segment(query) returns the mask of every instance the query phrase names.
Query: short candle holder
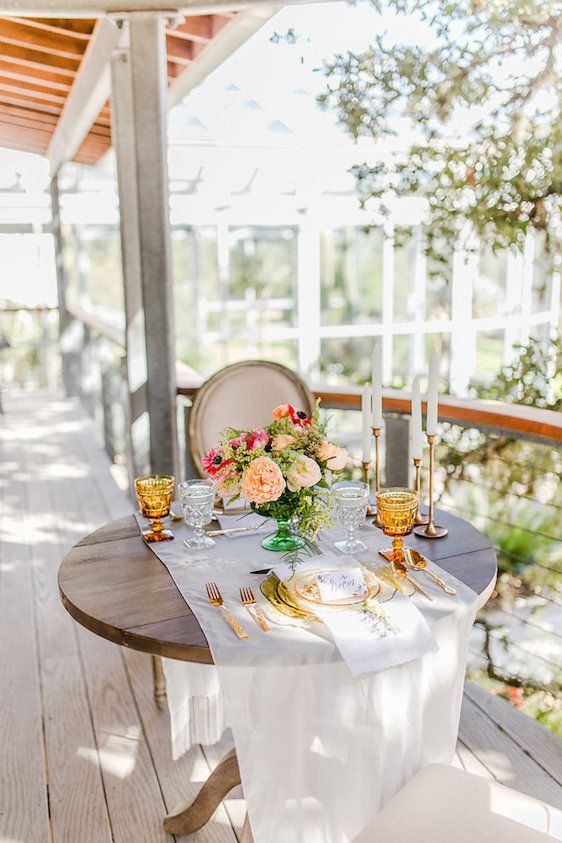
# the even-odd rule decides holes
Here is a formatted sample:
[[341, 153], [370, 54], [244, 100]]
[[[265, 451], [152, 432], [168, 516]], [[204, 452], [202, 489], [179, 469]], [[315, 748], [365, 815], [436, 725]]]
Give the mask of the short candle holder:
[[428, 521], [425, 526], [421, 524], [415, 527], [413, 532], [418, 536], [423, 538], [434, 539], [443, 537], [448, 534], [447, 528], [434, 524], [433, 515], [434, 510], [433, 499], [434, 461], [434, 452], [436, 435], [427, 435], [427, 439], [429, 446], [429, 504]]
[[413, 458], [413, 462], [415, 470], [415, 488], [418, 495], [418, 503], [414, 523], [417, 525], [426, 525], [428, 522], [428, 518], [422, 514], [420, 509], [421, 491], [421, 459]]
[[[375, 439], [375, 496], [380, 490], [380, 474], [379, 451], [379, 441], [382, 431], [382, 427], [373, 427], [372, 432]], [[378, 511], [376, 511], [375, 518], [373, 522], [377, 527], [381, 528], [381, 523]]]
[[363, 475], [363, 479], [365, 483], [369, 486], [369, 502], [367, 508], [367, 515], [370, 516], [374, 515], [376, 511], [371, 505], [370, 500], [370, 480], [369, 476], [371, 465], [371, 461], [362, 461]]

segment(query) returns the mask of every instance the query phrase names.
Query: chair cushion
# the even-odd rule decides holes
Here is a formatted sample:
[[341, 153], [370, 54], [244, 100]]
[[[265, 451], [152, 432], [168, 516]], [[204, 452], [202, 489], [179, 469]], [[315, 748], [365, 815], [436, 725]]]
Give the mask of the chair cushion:
[[382, 810], [371, 825], [355, 838], [353, 843], [548, 843], [562, 839], [562, 812], [547, 804], [498, 784], [456, 768], [434, 763], [419, 771], [408, 783]]

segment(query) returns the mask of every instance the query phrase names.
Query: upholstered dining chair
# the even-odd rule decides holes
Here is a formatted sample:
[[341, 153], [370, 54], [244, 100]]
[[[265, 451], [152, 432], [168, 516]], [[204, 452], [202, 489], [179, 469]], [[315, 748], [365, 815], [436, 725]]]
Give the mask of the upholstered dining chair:
[[219, 441], [221, 432], [226, 426], [243, 429], [254, 429], [271, 423], [273, 408], [279, 404], [290, 403], [310, 416], [314, 409], [314, 397], [302, 379], [288, 368], [280, 364], [261, 360], [253, 360], [232, 364], [215, 373], [197, 390], [189, 416], [188, 436], [192, 459], [196, 470], [202, 477], [206, 476], [202, 464], [203, 456]]
[[390, 801], [377, 816], [372, 824], [354, 839], [354, 843], [450, 843], [547, 843], [562, 840], [562, 811], [542, 801], [460, 769], [441, 764], [431, 764], [419, 771]]

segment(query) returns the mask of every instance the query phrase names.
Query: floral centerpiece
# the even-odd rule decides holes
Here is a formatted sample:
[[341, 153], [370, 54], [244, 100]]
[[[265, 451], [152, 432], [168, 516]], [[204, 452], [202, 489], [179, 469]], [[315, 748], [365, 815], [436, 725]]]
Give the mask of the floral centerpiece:
[[[320, 423], [318, 404], [311, 419], [288, 403], [274, 408], [272, 423], [264, 428], [247, 432], [229, 428], [224, 431], [222, 441], [206, 455], [203, 462], [206, 472], [216, 481], [219, 494], [233, 501], [241, 498], [250, 503], [253, 510], [278, 522], [278, 532], [264, 540], [263, 545], [266, 549], [285, 551], [296, 549], [304, 544], [303, 536], [312, 541], [322, 527], [331, 524], [328, 501], [325, 493], [330, 484], [332, 473], [341, 471], [348, 462], [348, 452], [329, 441], [326, 437], [324, 425]], [[290, 526], [298, 526], [299, 536]]]

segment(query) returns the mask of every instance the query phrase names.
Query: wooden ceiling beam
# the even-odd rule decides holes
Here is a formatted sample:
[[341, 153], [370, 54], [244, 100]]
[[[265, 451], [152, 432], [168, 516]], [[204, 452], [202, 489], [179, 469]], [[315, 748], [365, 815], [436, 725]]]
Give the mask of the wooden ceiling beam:
[[51, 17], [46, 18], [40, 17], [25, 18], [26, 21], [34, 22], [38, 26], [51, 30], [66, 32], [70, 32], [77, 36], [84, 37], [90, 37], [96, 24], [96, 18], [59, 18]]
[[62, 106], [55, 104], [45, 102], [33, 97], [21, 96], [17, 97], [1, 91], [0, 96], [0, 102], [6, 103], [26, 108], [36, 108], [47, 113], [60, 115], [62, 111]]
[[95, 21], [79, 21], [87, 24], [84, 31], [80, 31], [70, 27], [73, 23], [72, 18], [66, 21], [61, 19], [44, 19], [21, 17], [10, 17], [3, 18], [5, 19], [20, 24], [38, 31], [53, 34], [62, 39], [69, 38], [86, 44], [90, 37]]
[[213, 35], [213, 16], [209, 15], [190, 17], [176, 27], [167, 29], [167, 34], [176, 38], [199, 43], [206, 44], [210, 41]]
[[2, 59], [17, 63], [20, 63], [40, 69], [44, 68], [49, 71], [55, 73], [59, 72], [66, 75], [69, 73], [75, 74], [78, 70], [80, 63], [80, 58], [70, 59], [58, 56], [54, 56], [48, 53], [30, 48], [25, 48], [12, 44], [9, 40], [5, 40], [0, 31], [0, 55]]
[[8, 18], [0, 18], [0, 36], [4, 43], [10, 43], [25, 48], [33, 48], [52, 55], [70, 59], [81, 59], [88, 42], [83, 40], [67, 38], [61, 39], [60, 35], [35, 29]]
[[0, 75], [0, 91], [16, 96], [32, 96], [44, 101], [63, 105], [65, 101], [64, 93], [55, 93], [52, 91], [43, 89], [41, 86], [20, 82], [16, 83], [12, 80], [7, 80]]
[[170, 35], [166, 35], [166, 45], [168, 60], [178, 64], [186, 66], [190, 64], [193, 58], [193, 43], [171, 38]]
[[0, 113], [6, 117], [11, 116], [15, 118], [23, 119], [40, 123], [54, 127], [57, 122], [57, 116], [52, 114], [35, 110], [12, 105], [0, 102]]
[[26, 65], [12, 63], [11, 61], [6, 61], [0, 54], [0, 75], [6, 78], [10, 78], [19, 81], [27, 81], [38, 84], [53, 90], [68, 92], [72, 85], [74, 74], [64, 74], [53, 73], [44, 69], [40, 70]]
[[15, 139], [19, 136], [23, 140], [27, 138], [34, 139], [42, 143], [48, 144], [52, 133], [49, 128], [36, 128], [26, 127], [25, 129], [0, 116], [0, 137], [11, 137]]
[[24, 139], [21, 134], [14, 136], [3, 132], [0, 126], [0, 147], [10, 148], [21, 151], [43, 155], [45, 154], [46, 146], [45, 142], [35, 142], [27, 136]]

